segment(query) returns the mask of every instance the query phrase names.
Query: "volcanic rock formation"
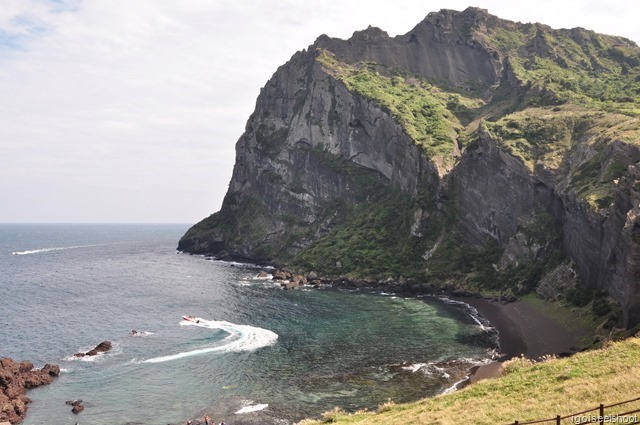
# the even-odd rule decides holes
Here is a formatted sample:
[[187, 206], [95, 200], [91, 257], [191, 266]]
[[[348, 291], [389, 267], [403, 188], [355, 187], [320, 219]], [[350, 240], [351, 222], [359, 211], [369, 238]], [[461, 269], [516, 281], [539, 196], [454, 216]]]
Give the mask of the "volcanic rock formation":
[[407, 34], [391, 37], [378, 28], [368, 28], [343, 41], [323, 35], [278, 69], [262, 90], [237, 146], [233, 175], [221, 210], [192, 227], [179, 242], [179, 251], [286, 264], [303, 271], [315, 270], [324, 274], [397, 277], [401, 274], [429, 282], [452, 281], [519, 294], [534, 290], [545, 275], [571, 263], [582, 286], [596, 294], [604, 290], [620, 304], [627, 327], [640, 323], [640, 49], [631, 40], [599, 34], [581, 28], [556, 30], [541, 24], [522, 24], [503, 20], [482, 9], [470, 8], [462, 12], [448, 10], [432, 13]]
[[18, 423], [22, 421], [27, 411], [28, 405], [31, 401], [25, 393], [28, 389], [42, 385], [47, 385], [51, 383], [54, 377], [60, 376], [60, 368], [55, 365], [46, 364], [42, 369], [34, 369], [33, 363], [27, 362], [18, 362], [8, 358], [4, 358], [0, 360], [0, 422], [4, 421], [8, 421], [12, 424]]

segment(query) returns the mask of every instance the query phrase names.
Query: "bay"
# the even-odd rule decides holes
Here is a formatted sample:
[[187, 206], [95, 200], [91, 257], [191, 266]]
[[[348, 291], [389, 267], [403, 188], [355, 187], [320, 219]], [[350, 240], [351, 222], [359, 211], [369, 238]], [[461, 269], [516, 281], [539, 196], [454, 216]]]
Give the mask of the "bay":
[[[33, 400], [24, 424], [67, 424], [71, 423], [112, 424], [177, 424], [206, 415], [227, 423], [292, 423], [306, 417], [315, 417], [337, 406], [349, 411], [365, 408], [373, 409], [388, 400], [403, 402], [441, 393], [463, 377], [471, 365], [487, 360], [495, 343], [495, 332], [478, 323], [471, 310], [433, 298], [407, 298], [364, 291], [349, 292], [326, 288], [285, 291], [274, 281], [256, 278], [260, 267], [176, 253], [175, 246], [188, 225], [95, 225], [1, 224], [0, 235], [0, 356], [31, 361], [37, 366], [56, 362], [64, 371], [52, 384], [29, 391]], [[97, 357], [77, 359], [72, 354], [88, 350], [105, 339], [113, 342], [113, 350]], [[75, 417], [64, 401], [83, 398], [86, 409]], [[202, 319], [200, 323], [187, 323], [181, 315], [193, 315]]]

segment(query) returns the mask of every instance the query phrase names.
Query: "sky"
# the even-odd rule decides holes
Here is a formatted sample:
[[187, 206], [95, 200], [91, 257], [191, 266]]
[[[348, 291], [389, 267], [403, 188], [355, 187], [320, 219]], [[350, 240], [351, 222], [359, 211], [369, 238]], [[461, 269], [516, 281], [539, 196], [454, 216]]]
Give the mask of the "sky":
[[307, 48], [321, 34], [343, 38], [372, 24], [394, 36], [407, 33], [430, 12], [444, 9], [464, 10], [468, 6], [481, 7], [502, 18], [522, 22], [541, 22], [556, 28], [582, 27], [602, 33], [620, 35], [640, 43], [640, 2], [633, 0], [611, 1], [567, 0], [506, 1], [490, 0], [385, 0], [0, 0], [0, 222], [83, 223], [195, 223], [219, 209], [233, 171], [235, 145], [265, 83], [296, 51]]

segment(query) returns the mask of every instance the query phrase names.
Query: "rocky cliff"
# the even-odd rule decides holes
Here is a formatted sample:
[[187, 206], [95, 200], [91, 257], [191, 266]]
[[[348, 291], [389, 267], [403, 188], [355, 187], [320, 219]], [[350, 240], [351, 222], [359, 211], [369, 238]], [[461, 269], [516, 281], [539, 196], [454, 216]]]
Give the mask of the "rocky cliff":
[[632, 41], [581, 29], [555, 30], [542, 24], [523, 24], [502, 20], [481, 9], [470, 8], [462, 12], [446, 10], [431, 14], [405, 35], [390, 38], [384, 31], [371, 27], [344, 41], [323, 36], [276, 71], [258, 96], [256, 108], [236, 146], [236, 161], [230, 186], [221, 210], [192, 227], [178, 244], [181, 251], [254, 260], [284, 262], [293, 267], [331, 274], [404, 277], [452, 282], [519, 293], [529, 291], [557, 267], [574, 267], [584, 288], [607, 292], [620, 304], [627, 327], [640, 322], [640, 177], [640, 51]]

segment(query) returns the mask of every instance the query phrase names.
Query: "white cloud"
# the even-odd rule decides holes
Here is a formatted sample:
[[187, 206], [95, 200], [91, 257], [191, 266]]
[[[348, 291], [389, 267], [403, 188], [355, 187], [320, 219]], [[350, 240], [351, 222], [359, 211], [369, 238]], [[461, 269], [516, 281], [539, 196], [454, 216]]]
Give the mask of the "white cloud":
[[[323, 33], [344, 38], [372, 23], [393, 35], [407, 32], [430, 12], [445, 8], [461, 10], [469, 5], [461, 1], [397, 1], [312, 0], [304, 2], [289, 0], [189, 0], [89, 0], [83, 1], [23, 0], [3, 0], [0, 9], [0, 156], [4, 165], [0, 169], [0, 221], [89, 222], [195, 222], [218, 209], [227, 187], [234, 161], [234, 146], [254, 105], [259, 90], [280, 65]], [[504, 18], [522, 21], [540, 21], [555, 27], [579, 26], [640, 40], [636, 22], [640, 10], [635, 2], [618, 2], [613, 7], [606, 2], [556, 1], [514, 2], [479, 0], [476, 5]]]

